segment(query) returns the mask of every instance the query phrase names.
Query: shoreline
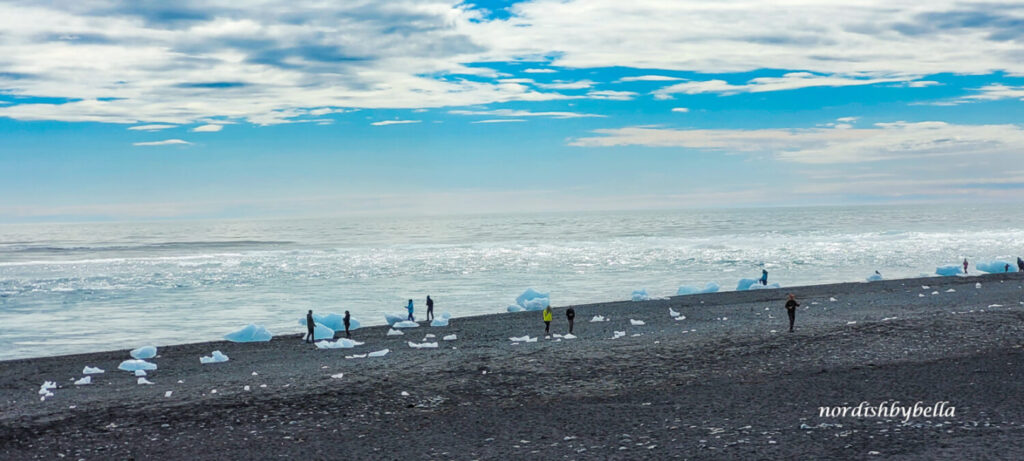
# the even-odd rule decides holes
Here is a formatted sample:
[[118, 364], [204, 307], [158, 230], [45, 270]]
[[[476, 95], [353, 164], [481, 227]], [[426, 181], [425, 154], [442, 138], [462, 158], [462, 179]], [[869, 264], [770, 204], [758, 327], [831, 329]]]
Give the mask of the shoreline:
[[[357, 456], [378, 459], [477, 459], [503, 456], [584, 459], [699, 457], [797, 456], [867, 458], [878, 454], [927, 458], [1000, 457], [1024, 452], [1024, 410], [1016, 397], [1024, 395], [1024, 278], [1019, 273], [959, 277], [933, 277], [692, 295], [640, 302], [624, 301], [573, 306], [577, 313], [576, 340], [544, 339], [539, 312], [505, 313], [451, 318], [451, 327], [405, 329], [405, 336], [385, 336], [387, 325], [353, 331], [353, 338], [367, 343], [350, 350], [319, 350], [294, 336], [279, 336], [266, 343], [203, 342], [161, 347], [149, 385], [138, 385], [131, 374], [115, 370], [127, 350], [4, 361], [0, 373], [0, 455], [6, 459], [53, 458], [59, 454], [77, 459], [218, 457]], [[953, 402], [958, 414], [948, 420], [818, 418], [817, 407], [885, 401]], [[790, 291], [800, 300], [795, 333], [787, 333], [783, 301]], [[413, 349], [406, 342], [424, 343], [426, 334], [458, 336], [434, 349]], [[85, 365], [106, 369], [87, 386], [72, 386]], [[198, 359], [216, 349], [231, 357], [227, 363], [201, 365]], [[61, 384], [44, 403], [36, 392], [45, 379]], [[556, 309], [552, 333], [566, 333], [563, 307]], [[345, 359], [385, 348], [392, 351], [382, 358]], [[526, 335], [538, 338], [537, 342], [513, 343], [508, 338]], [[687, 317], [679, 322], [669, 317], [669, 307]], [[590, 323], [593, 315], [605, 316], [611, 321]]]

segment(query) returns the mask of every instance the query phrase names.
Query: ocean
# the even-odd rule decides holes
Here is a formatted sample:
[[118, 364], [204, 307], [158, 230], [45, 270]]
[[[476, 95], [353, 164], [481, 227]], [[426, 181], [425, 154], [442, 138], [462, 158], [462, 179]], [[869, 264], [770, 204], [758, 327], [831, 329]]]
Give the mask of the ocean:
[[503, 312], [526, 287], [550, 293], [553, 306], [629, 299], [632, 290], [644, 288], [651, 296], [673, 296], [680, 285], [702, 286], [711, 280], [732, 291], [740, 278], [758, 278], [765, 267], [771, 282], [787, 286], [864, 280], [877, 269], [887, 278], [934, 275], [936, 266], [998, 259], [1013, 261], [1024, 252], [1024, 207], [1016, 205], [895, 206], [827, 207], [413, 217], [354, 217], [321, 219], [189, 221], [130, 223], [0, 224], [0, 360], [220, 339], [225, 334], [251, 323], [263, 324], [275, 334], [297, 333], [304, 329], [297, 323], [309, 308], [317, 312], [350, 312], [365, 325], [384, 324], [384, 312], [402, 313], [407, 299], [414, 299], [421, 318], [428, 293], [436, 302], [435, 311], [459, 316]]

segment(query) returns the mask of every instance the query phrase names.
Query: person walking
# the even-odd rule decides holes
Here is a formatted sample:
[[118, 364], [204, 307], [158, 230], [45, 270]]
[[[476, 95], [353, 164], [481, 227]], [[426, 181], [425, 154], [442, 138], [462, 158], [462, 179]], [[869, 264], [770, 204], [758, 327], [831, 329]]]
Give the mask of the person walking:
[[792, 294], [788, 294], [788, 299], [785, 305], [789, 319], [789, 331], [793, 333], [793, 329], [795, 320], [795, 311], [798, 306], [799, 308], [799, 303], [795, 300], [795, 296]]
[[968, 262], [966, 258], [965, 258], [963, 262], [963, 269], [965, 276], [968, 272]]
[[767, 271], [763, 269], [761, 278], [759, 279], [760, 283], [764, 286], [768, 286], [767, 285], [768, 274]]
[[549, 304], [543, 311], [542, 316], [543, 316], [543, 320], [545, 324], [545, 335], [550, 334], [550, 325], [552, 321], [553, 317], [553, 313]]
[[409, 299], [406, 307], [408, 312], [408, 316], [407, 320], [410, 321], [414, 321], [414, 307], [413, 300]]
[[426, 317], [426, 321], [430, 321], [434, 319], [433, 306], [434, 308], [434, 302], [429, 295], [428, 295], [426, 299], [427, 310]]
[[575, 312], [573, 308], [569, 307], [566, 311], [566, 315], [569, 327], [569, 334], [573, 334], [574, 320], [575, 316]]
[[343, 322], [345, 330], [346, 337], [349, 338], [351, 337], [350, 332], [350, 325], [351, 317], [349, 311], [346, 310], [343, 318]]
[[306, 343], [310, 343], [315, 341], [315, 321], [313, 317], [312, 310], [309, 310], [306, 317], [307, 329], [308, 332], [305, 338]]

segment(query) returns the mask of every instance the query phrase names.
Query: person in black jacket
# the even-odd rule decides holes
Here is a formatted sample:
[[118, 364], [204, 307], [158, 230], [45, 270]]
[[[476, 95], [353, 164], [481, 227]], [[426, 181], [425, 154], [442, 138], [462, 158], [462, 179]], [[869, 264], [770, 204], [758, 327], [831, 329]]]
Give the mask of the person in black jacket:
[[315, 328], [315, 322], [313, 318], [312, 310], [309, 310], [306, 317], [307, 325], [307, 330], [308, 332], [304, 340], [308, 343], [315, 341], [315, 334], [314, 336]]
[[346, 310], [343, 318], [343, 322], [345, 330], [345, 333], [347, 338], [351, 338], [350, 331], [349, 332], [350, 326], [350, 322], [351, 320], [349, 311]]
[[568, 319], [569, 330], [569, 334], [573, 334], [573, 330], [575, 314], [574, 308], [570, 307], [566, 310], [567, 321]]
[[433, 306], [434, 308], [434, 302], [428, 294], [426, 301], [427, 310], [426, 315], [426, 321], [430, 321], [434, 319]]
[[798, 306], [799, 308], [799, 303], [795, 301], [795, 296], [792, 294], [788, 294], [788, 299], [785, 305], [789, 319], [789, 331], [793, 333], [793, 329], [795, 318], [795, 311]]

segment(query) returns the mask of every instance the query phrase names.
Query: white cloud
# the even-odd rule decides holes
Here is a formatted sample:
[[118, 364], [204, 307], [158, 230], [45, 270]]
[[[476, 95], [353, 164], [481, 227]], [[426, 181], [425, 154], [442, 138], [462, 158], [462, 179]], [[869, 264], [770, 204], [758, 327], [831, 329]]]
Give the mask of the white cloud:
[[376, 126], [384, 126], [402, 124], [413, 124], [422, 122], [419, 120], [387, 120], [381, 121], [371, 123], [371, 125]]
[[451, 110], [448, 114], [459, 115], [499, 116], [502, 117], [541, 117], [561, 119], [578, 118], [596, 118], [605, 117], [604, 115], [584, 113], [558, 111], [538, 112], [534, 112], [523, 110], [500, 109], [494, 110]]
[[190, 145], [193, 143], [179, 139], [169, 139], [165, 140], [146, 142], [138, 142], [132, 144], [135, 146], [155, 146], [178, 145]]
[[626, 101], [635, 99], [637, 93], [629, 91], [598, 90], [597, 90], [586, 93], [586, 97], [592, 99], [607, 100]]
[[671, 109], [672, 112], [683, 113], [687, 113], [691, 110], [689, 108], [683, 107], [676, 107]]
[[908, 122], [879, 123], [870, 128], [854, 128], [848, 125], [825, 128], [795, 129], [760, 129], [746, 130], [724, 129], [673, 129], [653, 127], [633, 127], [595, 130], [596, 136], [569, 140], [571, 145], [586, 147], [630, 146], [675, 147], [735, 153], [767, 153], [782, 161], [815, 164], [842, 163], [858, 163], [942, 157], [976, 157], [1005, 155], [1019, 160], [1024, 153], [1017, 147], [1024, 144], [1024, 129], [1016, 125], [959, 125], [933, 121], [912, 123]]
[[671, 95], [679, 93], [688, 94], [716, 93], [727, 95], [742, 93], [754, 93], [789, 90], [812, 87], [835, 87], [865, 85], [906, 80], [906, 77], [872, 78], [859, 78], [840, 76], [820, 75], [804, 72], [785, 73], [782, 77], [763, 77], [753, 79], [744, 84], [736, 85], [718, 79], [703, 81], [684, 82], [659, 89], [652, 92], [657, 99], [670, 99]]
[[617, 82], [648, 82], [675, 81], [684, 80], [683, 78], [659, 75], [642, 75], [640, 76], [624, 77], [618, 80]]
[[937, 86], [942, 84], [936, 81], [924, 80], [917, 80], [915, 81], [906, 82], [905, 86], [912, 88], [922, 88], [932, 86]]
[[129, 127], [128, 130], [145, 131], [158, 131], [177, 127], [175, 125], [159, 124], [149, 124], [147, 125], [141, 125]]
[[528, 68], [523, 70], [524, 73], [557, 73], [558, 71], [554, 69], [544, 68]]
[[469, 123], [480, 124], [503, 123], [512, 123], [525, 122], [528, 120], [522, 119], [488, 119], [484, 120], [480, 120], [471, 122]]
[[536, 83], [535, 86], [546, 89], [566, 90], [581, 89], [586, 89], [593, 86], [595, 82], [588, 80], [583, 80], [579, 81], [557, 81], [549, 83]]
[[955, 103], [977, 102], [986, 101], [992, 101], [1008, 99], [1016, 99], [1024, 101], [1024, 86], [1009, 86], [1001, 84], [991, 84], [980, 88], [976, 89], [974, 94], [968, 95], [954, 100]]
[[217, 124], [207, 124], [196, 127], [191, 131], [195, 132], [217, 132], [222, 131], [223, 125]]

